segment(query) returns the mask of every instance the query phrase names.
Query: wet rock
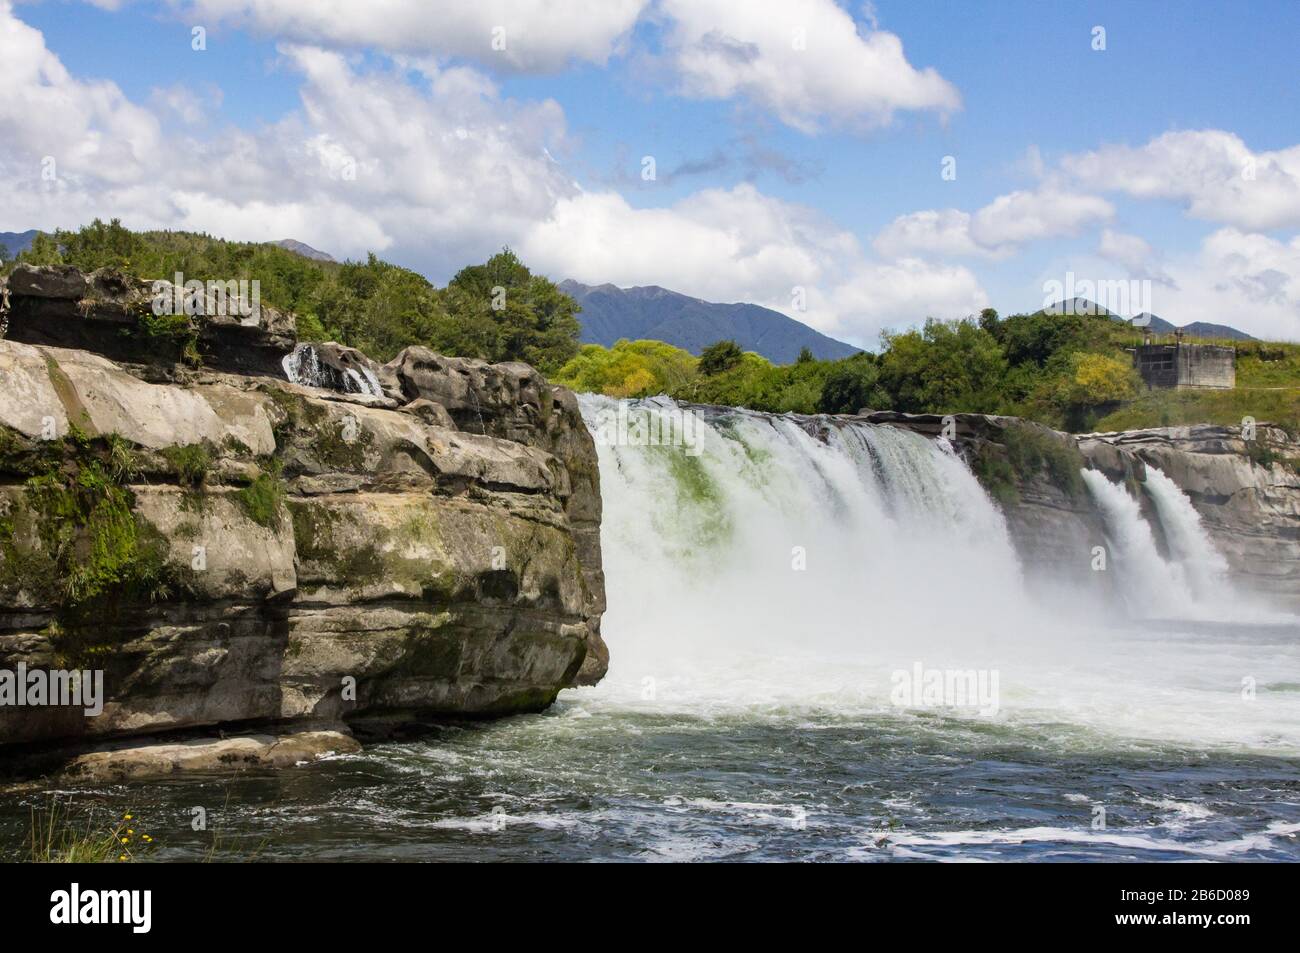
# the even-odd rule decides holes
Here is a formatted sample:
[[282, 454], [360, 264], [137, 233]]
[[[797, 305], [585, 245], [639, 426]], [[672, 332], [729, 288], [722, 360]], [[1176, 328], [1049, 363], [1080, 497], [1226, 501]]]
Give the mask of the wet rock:
[[257, 734], [223, 738], [198, 738], [177, 742], [154, 739], [150, 743], [109, 746], [75, 756], [57, 775], [68, 781], [123, 782], [162, 778], [179, 774], [228, 773], [246, 770], [296, 767], [327, 757], [358, 752], [362, 746], [345, 730], [316, 730], [281, 735]]

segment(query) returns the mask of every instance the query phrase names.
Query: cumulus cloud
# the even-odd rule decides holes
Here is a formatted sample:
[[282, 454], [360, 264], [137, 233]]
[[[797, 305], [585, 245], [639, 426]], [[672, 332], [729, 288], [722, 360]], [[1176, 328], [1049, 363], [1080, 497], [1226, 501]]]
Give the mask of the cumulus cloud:
[[390, 53], [431, 54], [435, 56], [463, 59], [504, 70], [555, 71], [576, 60], [601, 64], [619, 50], [650, 0], [455, 0], [433, 6], [423, 0], [170, 0], [191, 23], [208, 24], [228, 22], [299, 44], [333, 47], [375, 47]]
[[917, 69], [908, 62], [898, 35], [873, 29], [860, 29], [851, 16], [831, 0], [749, 0], [740, 4], [723, 0], [661, 0], [658, 8], [670, 22], [665, 46], [679, 76], [681, 91], [690, 96], [713, 99], [743, 97], [771, 110], [786, 124], [811, 133], [827, 121], [838, 126], [865, 128], [885, 124], [900, 110], [934, 110], [946, 114], [961, 107], [957, 89], [933, 69]]
[[1112, 145], [1093, 151], [1064, 157], [1059, 164], [1062, 172], [1083, 186], [1099, 190], [1121, 192], [1140, 199], [1162, 199], [1182, 202], [1192, 217], [1248, 230], [1265, 230], [1286, 227], [1300, 227], [1300, 145], [1276, 151], [1252, 152], [1236, 134], [1218, 130], [1168, 132], [1139, 147]]
[[874, 246], [882, 255], [935, 254], [944, 256], [1004, 258], [1026, 242], [1077, 234], [1085, 228], [1112, 217], [1115, 209], [1107, 200], [1094, 196], [1044, 187], [1031, 191], [1018, 191], [1000, 196], [973, 214], [956, 209], [918, 211], [898, 217], [881, 231], [874, 240]]
[[1159, 262], [1160, 256], [1147, 241], [1138, 236], [1120, 232], [1107, 228], [1102, 231], [1098, 245], [1098, 253], [1102, 258], [1120, 265], [1126, 269], [1132, 277], [1147, 278], [1166, 284], [1172, 284], [1173, 280]]
[[1147, 242], [1138, 236], [1118, 232], [1111, 229], [1104, 229], [1099, 240], [1098, 252], [1102, 257], [1123, 265], [1133, 272], [1142, 271], [1153, 256], [1153, 250]]
[[848, 336], [861, 343], [867, 343], [867, 336], [888, 328], [897, 328], [918, 324], [925, 318], [953, 319], [972, 316], [991, 303], [977, 276], [965, 267], [953, 265], [939, 265], [915, 258], [905, 258], [892, 262], [867, 262], [831, 291], [828, 309], [831, 313], [847, 316], [838, 323]]
[[[162, 140], [159, 124], [151, 112], [130, 102], [114, 82], [83, 82], [72, 77], [54, 54], [46, 48], [42, 34], [16, 18], [7, 0], [0, 0], [0, 61], [5, 64], [4, 93], [0, 98], [0, 138], [6, 158], [21, 154], [38, 160], [50, 155], [70, 169], [98, 169], [98, 175], [109, 182], [136, 180], [147, 172]], [[40, 172], [39, 162], [16, 167], [6, 161], [5, 172], [32, 180]]]
[[1156, 288], [1155, 312], [1179, 324], [1200, 321], [1228, 324], [1264, 339], [1300, 340], [1300, 236], [1284, 241], [1226, 226], [1206, 237], [1197, 253], [1167, 263], [1172, 286]]
[[994, 252], [979, 245], [970, 235], [971, 214], [952, 208], [939, 210], [923, 210], [901, 215], [879, 232], [872, 244], [880, 254], [893, 258], [919, 253], [927, 253], [956, 257], [969, 257], [991, 256]]
[[1114, 209], [1110, 202], [1095, 196], [1046, 188], [1032, 191], [1018, 191], [1000, 196], [973, 216], [971, 223], [971, 237], [983, 247], [990, 248], [1060, 236], [1077, 234], [1083, 228], [1114, 216]]
[[633, 29], [644, 17], [663, 24], [665, 62], [675, 73], [677, 90], [689, 96], [713, 99], [744, 98], [774, 112], [783, 122], [809, 132], [827, 121], [838, 126], [865, 128], [886, 124], [898, 110], [935, 110], [946, 114], [961, 107], [956, 88], [933, 69], [917, 69], [908, 62], [898, 35], [858, 23], [832, 0], [527, 0], [454, 0], [431, 10], [425, 0], [169, 0], [188, 22], [199, 24], [232, 23], [287, 42], [331, 48], [376, 48], [390, 54], [428, 55], [506, 71], [555, 71], [574, 61], [602, 64], [627, 51]]

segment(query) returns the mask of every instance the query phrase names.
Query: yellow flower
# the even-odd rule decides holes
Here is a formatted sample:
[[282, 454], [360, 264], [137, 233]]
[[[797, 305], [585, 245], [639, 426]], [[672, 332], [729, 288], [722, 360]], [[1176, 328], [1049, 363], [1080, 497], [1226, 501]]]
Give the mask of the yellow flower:
[[124, 816], [124, 819], [128, 821], [132, 819], [132, 815], [128, 814]]
[[134, 835], [135, 832], [131, 829], [128, 829], [127, 832], [128, 835]]
[[129, 842], [129, 838], [127, 837], [122, 837], [120, 842], [124, 844]]
[[120, 862], [121, 861], [126, 861], [127, 859], [127, 855], [123, 854], [119, 857]]

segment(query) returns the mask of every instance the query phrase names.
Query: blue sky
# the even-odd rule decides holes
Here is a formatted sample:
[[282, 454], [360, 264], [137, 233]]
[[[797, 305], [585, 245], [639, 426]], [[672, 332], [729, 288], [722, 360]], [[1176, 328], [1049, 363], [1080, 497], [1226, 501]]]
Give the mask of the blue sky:
[[[715, 300], [757, 300], [857, 344], [871, 346], [880, 330], [994, 306], [1005, 312], [1038, 308], [1051, 281], [1145, 282], [1134, 298], [1173, 321], [1220, 320], [1259, 334], [1300, 340], [1300, 76], [1293, 67], [1300, 3], [998, 3], [667, 0], [483, 0], [449, 3], [384, 0], [383, 8], [305, 0], [0, 2], [0, 57], [18, 66], [0, 116], [0, 230], [77, 225], [92, 215], [118, 216], [132, 226], [200, 228], [235, 239], [296, 238], [343, 258], [373, 250], [439, 280], [507, 243], [551, 277], [665, 286]], [[955, 158], [956, 179], [940, 176], [944, 156]], [[192, 49], [194, 27], [203, 27], [207, 49]], [[642, 178], [644, 156], [655, 159], [654, 181]], [[1094, 28], [1105, 29], [1105, 50], [1094, 49]], [[51, 157], [58, 175], [40, 174]]]

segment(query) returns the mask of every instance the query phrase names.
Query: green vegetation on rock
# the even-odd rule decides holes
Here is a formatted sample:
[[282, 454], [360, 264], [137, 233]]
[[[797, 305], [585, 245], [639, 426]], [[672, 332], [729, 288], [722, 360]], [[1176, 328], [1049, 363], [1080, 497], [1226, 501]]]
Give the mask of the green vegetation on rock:
[[199, 443], [164, 448], [161, 452], [173, 471], [179, 485], [193, 489], [201, 488], [205, 483], [213, 464], [211, 452], [206, 445]]
[[287, 492], [284, 482], [277, 468], [261, 473], [247, 486], [237, 491], [235, 497], [248, 518], [265, 528], [276, 529], [279, 525]]
[[19, 496], [12, 498], [0, 521], [0, 589], [25, 593], [34, 604], [52, 607], [55, 619], [47, 632], [61, 658], [74, 663], [112, 647], [99, 644], [107, 622], [125, 605], [171, 598], [189, 587], [181, 571], [168, 562], [169, 544], [156, 529], [134, 512], [135, 497], [124, 481], [129, 473], [120, 466], [121, 442], [113, 438], [91, 438], [75, 433], [60, 441], [51, 441], [46, 470], [27, 479]]
[[1016, 423], [1006, 427], [1002, 433], [1002, 443], [1006, 450], [1008, 463], [1014, 472], [1023, 478], [1031, 478], [1045, 469], [1050, 474], [1052, 483], [1073, 496], [1082, 496], [1086, 489], [1080, 472], [1085, 464], [1084, 458], [1073, 442], [1046, 429], [1029, 424]]

